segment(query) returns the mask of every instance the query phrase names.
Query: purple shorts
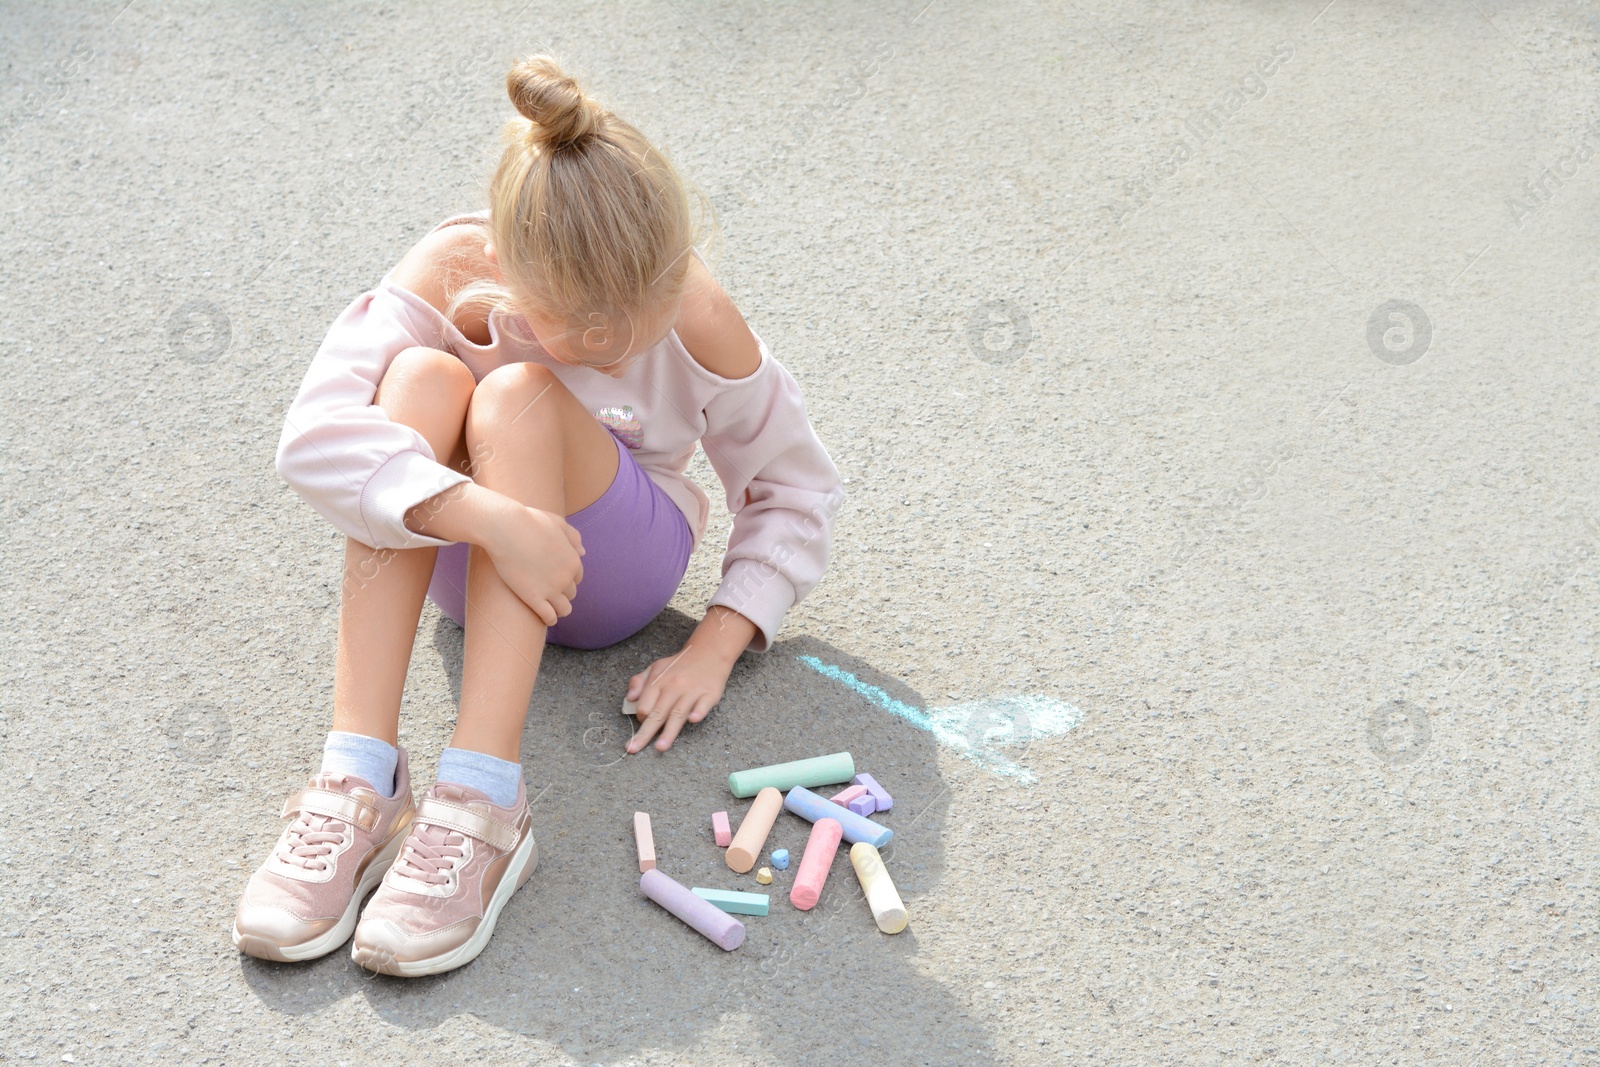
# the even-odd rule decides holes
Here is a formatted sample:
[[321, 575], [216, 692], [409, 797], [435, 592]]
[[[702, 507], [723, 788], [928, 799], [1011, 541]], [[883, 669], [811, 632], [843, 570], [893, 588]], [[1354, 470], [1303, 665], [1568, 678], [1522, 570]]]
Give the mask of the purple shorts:
[[[612, 486], [593, 503], [566, 518], [582, 537], [584, 574], [572, 603], [572, 612], [547, 630], [546, 641], [551, 644], [581, 649], [597, 649], [624, 640], [646, 626], [671, 601], [686, 571], [693, 539], [686, 517], [666, 493], [648, 477], [624, 444], [613, 434], [620, 460]], [[427, 595], [446, 616], [465, 628], [465, 604], [469, 546], [466, 542], [440, 546]]]

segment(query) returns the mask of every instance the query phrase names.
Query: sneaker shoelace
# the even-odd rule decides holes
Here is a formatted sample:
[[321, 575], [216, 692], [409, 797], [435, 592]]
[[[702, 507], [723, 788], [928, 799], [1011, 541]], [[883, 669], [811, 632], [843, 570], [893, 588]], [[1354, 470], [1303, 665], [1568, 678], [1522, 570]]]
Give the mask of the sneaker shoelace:
[[279, 853], [279, 858], [285, 862], [307, 870], [320, 871], [328, 867], [327, 856], [344, 841], [347, 827], [345, 823], [327, 816], [301, 812], [290, 828]]
[[418, 823], [414, 827], [396, 864], [396, 871], [403, 876], [431, 885], [448, 884], [450, 872], [458, 860], [465, 856], [465, 837], [458, 832], [428, 823]]

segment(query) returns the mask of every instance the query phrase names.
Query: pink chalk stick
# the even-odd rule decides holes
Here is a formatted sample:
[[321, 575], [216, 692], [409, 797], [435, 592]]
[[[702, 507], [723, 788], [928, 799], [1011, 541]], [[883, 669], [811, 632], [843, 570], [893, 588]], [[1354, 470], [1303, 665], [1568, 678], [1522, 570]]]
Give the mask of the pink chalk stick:
[[869, 794], [865, 794], [850, 801], [847, 805], [848, 809], [858, 815], [867, 816], [876, 813], [876, 800]]
[[656, 866], [656, 861], [650, 817], [646, 812], [634, 812], [634, 827], [640, 872], [652, 871]]
[[830, 799], [833, 803], [849, 807], [851, 802], [868, 794], [866, 787], [861, 785], [853, 785], [833, 795]]
[[790, 895], [791, 902], [797, 909], [810, 910], [818, 901], [842, 836], [842, 825], [834, 819], [822, 818], [814, 823], [801, 860]]
[[745, 928], [741, 922], [658, 870], [644, 871], [640, 879], [641, 892], [724, 950], [731, 951], [741, 945], [745, 937]]
[[719, 847], [728, 847], [732, 841], [732, 833], [728, 813], [723, 810], [712, 814], [712, 820], [715, 842]]

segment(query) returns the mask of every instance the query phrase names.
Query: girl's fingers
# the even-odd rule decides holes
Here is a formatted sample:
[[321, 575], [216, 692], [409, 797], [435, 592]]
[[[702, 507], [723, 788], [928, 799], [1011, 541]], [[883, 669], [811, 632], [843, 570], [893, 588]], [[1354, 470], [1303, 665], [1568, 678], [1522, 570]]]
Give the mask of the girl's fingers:
[[[639, 708], [642, 720], [638, 729], [627, 745], [627, 752], [634, 753], [642, 750], [658, 732], [665, 721], [670, 699], [656, 690], [652, 690], [647, 685], [645, 695], [640, 701]], [[647, 713], [644, 705], [645, 700], [651, 700], [651, 706]]]
[[692, 723], [699, 723], [706, 717], [715, 705], [715, 701], [710, 694], [704, 694], [696, 701], [693, 709], [688, 716], [688, 721]]
[[639, 752], [647, 745], [657, 732], [661, 724], [659, 718], [653, 715], [643, 720], [635, 734], [628, 742], [626, 749], [630, 754]]
[[663, 728], [655, 744], [658, 751], [667, 751], [677, 737], [683, 726], [689, 706], [685, 698], [680, 697], [674, 703]]
[[655, 734], [657, 727], [655, 721], [649, 718], [641, 720], [635, 733], [629, 740], [624, 749], [630, 754], [636, 753], [641, 750]]

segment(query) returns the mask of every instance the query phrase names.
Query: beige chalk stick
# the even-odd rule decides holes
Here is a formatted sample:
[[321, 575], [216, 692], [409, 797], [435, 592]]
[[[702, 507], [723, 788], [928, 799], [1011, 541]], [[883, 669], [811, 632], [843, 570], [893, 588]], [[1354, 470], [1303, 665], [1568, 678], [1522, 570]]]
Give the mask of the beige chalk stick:
[[634, 830], [638, 855], [640, 873], [657, 868], [650, 817], [646, 812], [634, 812]]
[[906, 910], [876, 848], [868, 842], [858, 842], [851, 847], [850, 859], [879, 929], [886, 934], [894, 934], [902, 931], [907, 925]]
[[637, 712], [637, 703], [636, 701], [625, 698], [622, 707], [623, 714], [632, 718], [636, 718]]
[[763, 848], [777, 816], [783, 808], [784, 795], [772, 786], [761, 789], [741, 823], [725, 855], [726, 862], [730, 869], [738, 873], [747, 873], [752, 869]]

